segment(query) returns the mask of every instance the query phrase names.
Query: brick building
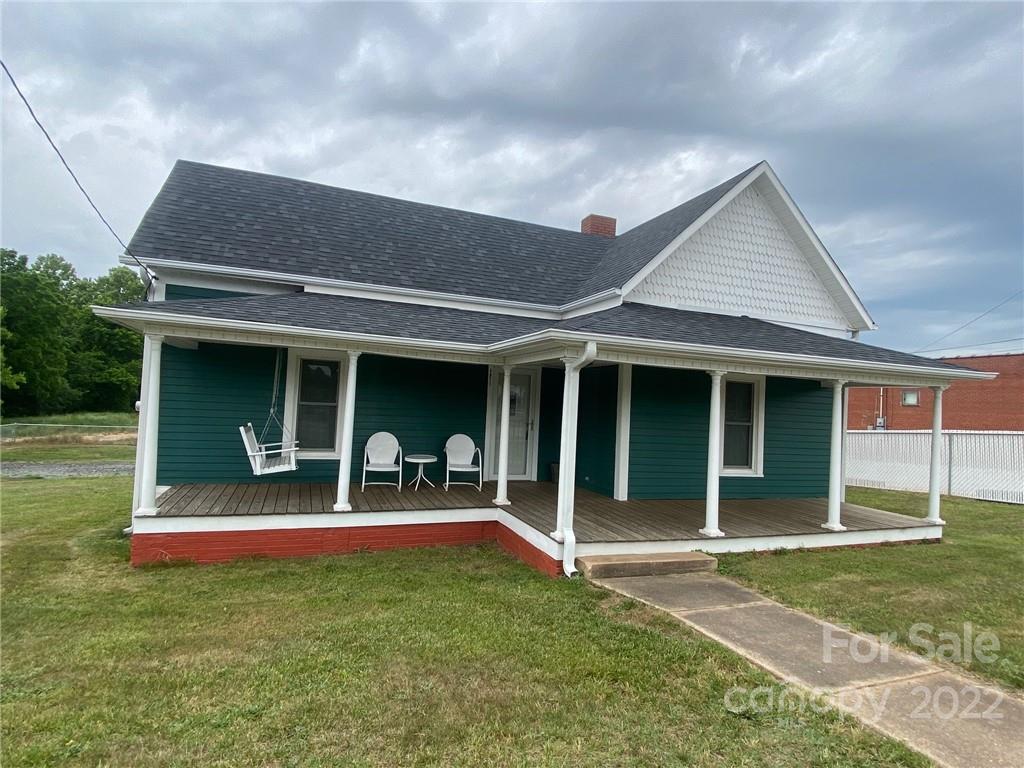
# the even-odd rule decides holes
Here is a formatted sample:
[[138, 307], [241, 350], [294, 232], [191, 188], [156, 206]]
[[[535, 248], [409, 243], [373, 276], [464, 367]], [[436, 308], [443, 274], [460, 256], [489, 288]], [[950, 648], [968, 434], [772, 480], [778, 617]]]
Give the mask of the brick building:
[[[1024, 431], [1024, 353], [1011, 353], [948, 358], [942, 360], [956, 365], [1000, 374], [993, 380], [956, 382], [943, 394], [943, 428], [958, 430], [1001, 430]], [[848, 428], [856, 430], [879, 428], [902, 430], [923, 430], [931, 428], [932, 392], [926, 388], [852, 388], [849, 393]]]

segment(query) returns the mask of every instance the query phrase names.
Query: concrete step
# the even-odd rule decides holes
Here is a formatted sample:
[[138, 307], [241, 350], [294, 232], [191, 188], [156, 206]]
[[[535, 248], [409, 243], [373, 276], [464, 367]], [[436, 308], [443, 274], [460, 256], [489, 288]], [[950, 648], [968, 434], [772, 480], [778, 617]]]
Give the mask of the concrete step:
[[696, 552], [683, 552], [679, 553], [661, 553], [634, 555], [592, 555], [577, 557], [575, 566], [587, 579], [602, 579], [622, 577], [663, 575], [709, 571], [714, 571], [717, 567], [717, 559], [704, 553]]

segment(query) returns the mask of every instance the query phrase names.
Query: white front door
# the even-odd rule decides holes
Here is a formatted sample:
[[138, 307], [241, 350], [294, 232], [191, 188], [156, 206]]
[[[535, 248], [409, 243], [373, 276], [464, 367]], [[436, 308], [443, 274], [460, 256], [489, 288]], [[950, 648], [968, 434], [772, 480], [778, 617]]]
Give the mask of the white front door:
[[[536, 450], [536, 411], [539, 404], [539, 372], [534, 370], [514, 370], [511, 375], [510, 390], [509, 447], [509, 466], [508, 473], [510, 479], [528, 480], [535, 478]], [[498, 368], [492, 377], [491, 398], [490, 449], [489, 471], [492, 478], [497, 476], [498, 464], [498, 442], [500, 431], [502, 372]]]

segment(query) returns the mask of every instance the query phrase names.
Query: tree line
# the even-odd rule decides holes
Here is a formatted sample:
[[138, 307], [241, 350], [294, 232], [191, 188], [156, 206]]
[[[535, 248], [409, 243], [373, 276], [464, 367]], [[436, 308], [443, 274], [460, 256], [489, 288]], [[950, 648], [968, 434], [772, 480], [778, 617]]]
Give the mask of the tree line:
[[0, 398], [5, 416], [37, 415], [78, 411], [114, 411], [131, 409], [138, 396], [141, 373], [142, 336], [93, 315], [89, 305], [138, 302], [145, 298], [145, 285], [132, 269], [118, 265], [99, 278], [81, 278], [69, 262], [57, 254], [42, 255], [32, 260], [12, 249], [0, 249]]

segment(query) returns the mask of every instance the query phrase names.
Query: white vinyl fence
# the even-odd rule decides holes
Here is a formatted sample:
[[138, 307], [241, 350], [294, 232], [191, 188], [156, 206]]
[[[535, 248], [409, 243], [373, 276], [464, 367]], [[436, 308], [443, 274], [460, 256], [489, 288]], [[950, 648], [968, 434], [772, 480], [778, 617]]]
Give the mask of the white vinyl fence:
[[[988, 431], [944, 431], [941, 459], [941, 489], [944, 494], [1020, 504], [1024, 504], [1024, 432]], [[931, 436], [931, 431], [910, 431], [884, 430], [852, 431], [847, 432], [846, 484], [887, 489], [924, 492], [928, 491]]]

